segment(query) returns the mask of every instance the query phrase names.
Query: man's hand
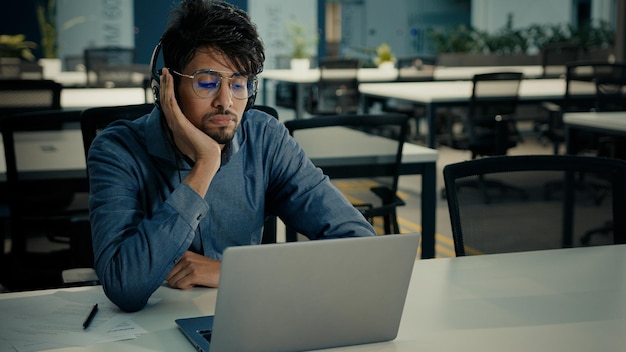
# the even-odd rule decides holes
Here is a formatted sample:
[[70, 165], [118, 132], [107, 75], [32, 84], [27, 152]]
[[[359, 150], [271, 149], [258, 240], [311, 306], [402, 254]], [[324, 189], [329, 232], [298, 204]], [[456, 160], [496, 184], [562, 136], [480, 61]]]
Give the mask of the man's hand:
[[186, 251], [168, 275], [166, 279], [170, 286], [174, 288], [185, 289], [189, 289], [195, 286], [218, 287], [221, 266], [221, 262], [190, 251]]
[[185, 117], [178, 104], [174, 92], [174, 87], [173, 78], [167, 68], [162, 68], [160, 96], [161, 106], [168, 126], [172, 132], [176, 145], [180, 151], [195, 161], [204, 157], [217, 161], [217, 167], [219, 167], [221, 152], [221, 147], [217, 142], [195, 126]]
[[219, 169], [221, 162], [221, 147], [217, 142], [195, 126], [185, 117], [178, 104], [174, 92], [174, 85], [172, 76], [167, 68], [163, 68], [160, 80], [160, 98], [162, 110], [173, 136], [174, 142], [180, 151], [196, 162], [192, 170], [186, 177], [184, 181], [199, 194], [204, 197], [208, 189], [210, 182]]

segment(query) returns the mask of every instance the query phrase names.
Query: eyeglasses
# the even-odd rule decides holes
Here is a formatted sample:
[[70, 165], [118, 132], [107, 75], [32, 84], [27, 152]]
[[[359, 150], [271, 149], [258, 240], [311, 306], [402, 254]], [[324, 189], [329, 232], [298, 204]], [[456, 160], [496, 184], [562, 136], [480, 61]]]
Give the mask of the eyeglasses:
[[209, 98], [216, 95], [219, 91], [222, 85], [222, 79], [230, 79], [229, 86], [233, 97], [243, 100], [249, 98], [256, 93], [258, 86], [258, 81], [256, 77], [252, 77], [252, 78], [236, 73], [229, 77], [222, 76], [220, 73], [231, 72], [225, 71], [216, 71], [208, 69], [203, 69], [195, 72], [191, 75], [183, 74], [173, 70], [170, 71], [180, 76], [192, 79], [192, 87], [195, 94], [201, 98]]

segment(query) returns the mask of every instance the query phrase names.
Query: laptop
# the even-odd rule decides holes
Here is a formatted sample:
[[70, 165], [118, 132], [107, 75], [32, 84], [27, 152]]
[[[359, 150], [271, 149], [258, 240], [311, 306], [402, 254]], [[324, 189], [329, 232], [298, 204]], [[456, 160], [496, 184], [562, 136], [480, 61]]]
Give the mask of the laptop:
[[420, 238], [419, 234], [402, 234], [245, 246], [229, 247], [224, 253], [214, 316], [176, 319], [177, 326], [200, 352], [243, 351], [300, 351], [388, 341], [396, 338]]

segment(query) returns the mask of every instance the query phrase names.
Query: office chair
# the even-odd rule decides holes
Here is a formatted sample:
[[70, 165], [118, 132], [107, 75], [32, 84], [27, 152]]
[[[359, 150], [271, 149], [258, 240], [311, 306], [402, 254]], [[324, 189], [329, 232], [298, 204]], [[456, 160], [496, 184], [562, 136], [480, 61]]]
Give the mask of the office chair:
[[[34, 155], [28, 152], [29, 148], [39, 148], [35, 154], [50, 153], [49, 158], [75, 158], [76, 155], [59, 154], [70, 151], [64, 147], [64, 141], [70, 139], [71, 125], [79, 122], [81, 111], [50, 110], [15, 114], [0, 120], [0, 129], [2, 133], [6, 164], [6, 180], [3, 193], [7, 194], [7, 201], [9, 213], [7, 231], [11, 237], [11, 247], [6, 266], [7, 287], [16, 290], [50, 287], [55, 287], [61, 284], [61, 270], [77, 266], [92, 265], [93, 260], [89, 234], [83, 231], [87, 222], [87, 186], [85, 181], [86, 175], [81, 171], [60, 174], [52, 169], [45, 174], [36, 170], [32, 170], [26, 165], [33, 164]], [[60, 249], [42, 253], [29, 250], [30, 240], [48, 240], [47, 247], [55, 247]]]
[[33, 111], [53, 110], [61, 108], [61, 97], [62, 85], [51, 80], [42, 80], [0, 79], [0, 119], [11, 114]]
[[[135, 48], [112, 46], [103, 47], [88, 48], [83, 51], [85, 67], [87, 74], [87, 87], [94, 87], [137, 86], [142, 86], [143, 79], [133, 80], [133, 73], [149, 75], [149, 67], [142, 65], [134, 65], [135, 59]], [[95, 74], [96, 80], [91, 79], [91, 73]]]
[[553, 43], [547, 45], [541, 50], [542, 78], [557, 78], [566, 74], [566, 65], [578, 61], [581, 54], [581, 48], [577, 45], [565, 43]]
[[312, 118], [286, 121], [285, 124], [291, 135], [297, 139], [298, 131], [309, 129], [318, 129], [321, 141], [324, 137], [324, 128], [333, 127], [342, 127], [360, 130], [363, 134], [362, 139], [341, 141], [346, 144], [345, 150], [357, 149], [368, 144], [367, 135], [372, 134], [386, 136], [395, 142], [393, 152], [395, 156], [391, 172], [391, 180], [386, 183], [370, 188], [371, 192], [380, 200], [380, 205], [375, 205], [367, 203], [361, 204], [354, 204], [368, 221], [372, 222], [373, 218], [383, 217], [384, 234], [400, 233], [400, 229], [397, 220], [396, 208], [406, 204], [398, 195], [398, 181], [402, 158], [402, 152], [407, 132], [407, 115], [389, 113], [380, 115], [348, 115], [316, 116]]
[[[462, 117], [460, 122], [461, 128], [457, 128], [453, 117], [448, 117], [446, 125], [447, 133], [447, 140], [443, 139], [442, 143], [454, 149], [471, 151], [471, 160], [483, 156], [490, 156], [506, 155], [508, 150], [516, 146], [521, 139], [514, 116], [517, 108], [519, 87], [524, 74], [517, 72], [497, 72], [495, 73], [477, 74], [472, 79], [473, 87], [468, 109], [466, 116]], [[467, 182], [466, 186], [482, 189], [486, 203], [491, 200], [486, 188], [495, 187], [503, 190], [512, 189], [510, 186], [481, 177], [477, 182]], [[519, 194], [523, 194], [520, 190], [516, 190]], [[494, 92], [498, 93], [494, 99]]]
[[[613, 218], [614, 228], [612, 235], [605, 238], [596, 238], [594, 242], [586, 245], [617, 244], [626, 243], [626, 161], [606, 158], [564, 155], [527, 155], [523, 156], [497, 156], [472, 160], [446, 165], [443, 172], [456, 256], [572, 247], [584, 245], [581, 240], [587, 230], [597, 227], [607, 214]], [[482, 193], [458, 186], [467, 180], [474, 180], [484, 176], [513, 184], [527, 194], [526, 198], [504, 193], [492, 197], [492, 203], [484, 203]], [[582, 192], [575, 187], [575, 178], [581, 175], [601, 182], [608, 191], [605, 201], [599, 204], [586, 192]], [[547, 196], [545, 185], [553, 180], [558, 180], [565, 184], [558, 196]]]
[[[542, 127], [540, 123], [535, 124], [540, 131], [540, 136], [551, 142], [553, 146], [553, 154], [559, 154], [561, 144], [565, 141], [565, 132], [562, 117], [563, 113], [572, 112], [599, 111], [611, 111], [616, 109], [610, 106], [618, 103], [620, 97], [614, 89], [623, 75], [626, 65], [594, 61], [579, 61], [567, 65], [566, 78], [566, 89], [564, 97], [561, 103], [545, 102], [540, 105], [548, 112], [548, 118]], [[587, 153], [597, 149], [597, 141], [591, 133], [579, 133], [575, 136], [571, 136], [570, 144], [573, 148], [570, 153]]]
[[319, 64], [320, 74], [319, 82], [311, 87], [309, 98], [306, 105], [306, 109], [310, 114], [319, 115], [354, 114], [358, 112], [360, 102], [359, 98], [357, 74], [362, 62], [357, 59], [326, 58], [320, 60]]

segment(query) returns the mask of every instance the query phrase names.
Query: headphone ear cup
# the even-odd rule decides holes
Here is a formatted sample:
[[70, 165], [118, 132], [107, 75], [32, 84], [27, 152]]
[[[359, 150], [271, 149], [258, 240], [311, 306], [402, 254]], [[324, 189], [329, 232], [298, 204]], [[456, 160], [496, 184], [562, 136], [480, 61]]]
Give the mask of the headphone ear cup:
[[150, 63], [151, 79], [150, 83], [154, 101], [155, 106], [159, 109], [161, 109], [160, 100], [160, 79], [161, 71], [157, 67], [157, 61], [159, 53], [161, 49], [162, 43], [160, 39], [155, 48], [151, 57]]
[[160, 85], [159, 80], [153, 77], [151, 80], [151, 88], [153, 96], [154, 102], [154, 103], [158, 109], [161, 109], [160, 100]]

